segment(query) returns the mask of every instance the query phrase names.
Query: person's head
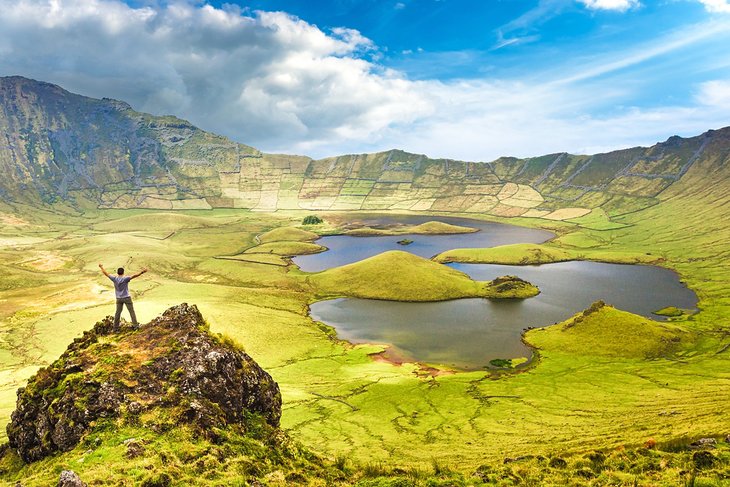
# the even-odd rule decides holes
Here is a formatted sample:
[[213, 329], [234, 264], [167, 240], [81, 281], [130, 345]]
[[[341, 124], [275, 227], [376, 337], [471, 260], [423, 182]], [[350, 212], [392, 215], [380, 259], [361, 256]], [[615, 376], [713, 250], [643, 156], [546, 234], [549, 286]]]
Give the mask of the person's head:
[[124, 268], [121, 267], [117, 269], [117, 274], [121, 276], [122, 275], [124, 274]]

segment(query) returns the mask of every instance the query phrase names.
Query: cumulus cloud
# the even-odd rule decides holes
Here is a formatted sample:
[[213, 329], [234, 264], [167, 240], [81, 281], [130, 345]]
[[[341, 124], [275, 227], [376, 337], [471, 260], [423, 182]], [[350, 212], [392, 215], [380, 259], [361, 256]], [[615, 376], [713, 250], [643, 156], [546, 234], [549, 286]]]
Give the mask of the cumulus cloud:
[[187, 2], [171, 2], [162, 7], [134, 8], [115, 0], [0, 1], [0, 45], [5, 53], [0, 60], [0, 70], [6, 74], [21, 74], [58, 83], [69, 89], [96, 96], [111, 96], [123, 99], [142, 111], [180, 115], [203, 127], [243, 141], [269, 147], [308, 148], [325, 144], [333, 139], [366, 139], [385, 126], [407, 122], [431, 112], [431, 104], [399, 74], [362, 59], [361, 53], [373, 50], [373, 43], [357, 31], [342, 27], [326, 33], [313, 25], [282, 12], [258, 12], [252, 15], [234, 7], [220, 9], [207, 5], [197, 6]]
[[235, 7], [220, 8], [183, 1], [136, 8], [117, 0], [0, 0], [0, 75], [19, 74], [59, 84], [75, 92], [98, 97], [109, 96], [130, 102], [137, 109], [158, 114], [176, 114], [202, 127], [270, 152], [285, 152], [321, 156], [379, 150], [396, 147], [433, 156], [487, 161], [503, 155], [528, 156], [560, 151], [591, 152], [654, 142], [673, 133], [688, 135], [727, 124], [728, 81], [719, 80], [701, 85], [694, 98], [682, 106], [648, 109], [620, 108], [604, 116], [595, 115], [597, 105], [619, 105], [625, 98], [623, 84], [596, 80], [631, 64], [714, 38], [726, 25], [695, 27], [703, 35], [684, 34], [681, 42], [658, 38], [655, 46], [640, 46], [636, 53], [621, 53], [615, 58], [595, 58], [581, 65], [571, 60], [551, 72], [533, 74], [533, 79], [413, 80], [376, 62], [377, 46], [358, 31], [344, 27], [326, 31], [283, 12], [251, 12]]
[[640, 5], [639, 0], [579, 0], [579, 2], [583, 4], [588, 8], [592, 10], [607, 10], [623, 12]]
[[718, 13], [730, 13], [730, 2], [727, 0], [699, 0], [705, 7], [709, 12]]

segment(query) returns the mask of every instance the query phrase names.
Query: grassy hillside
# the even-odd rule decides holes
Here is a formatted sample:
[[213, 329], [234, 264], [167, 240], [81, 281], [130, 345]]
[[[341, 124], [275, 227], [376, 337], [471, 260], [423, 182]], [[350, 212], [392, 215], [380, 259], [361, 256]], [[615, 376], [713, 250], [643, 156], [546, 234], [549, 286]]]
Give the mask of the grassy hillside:
[[291, 256], [313, 254], [325, 251], [327, 248], [314, 243], [302, 241], [273, 241], [255, 246], [248, 249], [243, 253], [248, 254], [275, 254], [285, 256]]
[[432, 221], [417, 225], [407, 225], [388, 228], [374, 228], [366, 227], [345, 231], [345, 234], [356, 236], [400, 235], [414, 234], [425, 235], [440, 235], [453, 234], [472, 233], [478, 231], [477, 229], [435, 221]]
[[465, 213], [501, 217], [543, 218], [551, 221], [588, 219], [585, 224], [603, 225], [595, 220], [598, 211], [610, 219], [625, 212], [648, 208], [662, 201], [661, 194], [683, 177], [699, 160], [712, 155], [712, 146], [729, 128], [685, 139], [676, 136], [649, 148], [639, 147], [592, 155], [553, 154], [523, 159], [505, 157], [489, 163], [440, 159], [394, 150], [371, 154], [345, 155], [319, 160], [301, 156], [262, 153], [256, 149], [204, 131], [174, 116], [159, 117], [133, 111], [127, 103], [106, 99], [98, 100], [70, 93], [57, 86], [20, 77], [0, 77], [0, 133], [4, 133], [5, 143], [0, 144], [0, 167], [8, 177], [0, 181], [0, 192], [5, 200], [16, 203], [61, 204], [80, 209], [109, 208], [143, 208], [165, 210], [195, 210], [215, 208], [271, 210], [382, 210]]
[[475, 248], [450, 250], [435, 256], [433, 260], [443, 263], [455, 262], [468, 263], [483, 263], [517, 265], [534, 265], [575, 260], [589, 260], [613, 263], [657, 264], [662, 261], [662, 256], [649, 252], [641, 253], [629, 251], [622, 251], [593, 248], [574, 248], [551, 245], [531, 244], [514, 244], [480, 249]]
[[409, 253], [400, 251], [389, 251], [352, 264], [326, 270], [307, 277], [307, 281], [313, 284], [319, 295], [330, 297], [339, 296], [404, 301], [434, 301], [472, 297], [509, 298], [524, 298], [534, 296], [539, 292], [537, 288], [523, 281], [513, 279], [497, 280], [490, 282], [474, 281], [466, 274]]
[[[149, 266], [152, 271], [132, 284], [139, 319], [147, 320], [183, 300], [197, 303], [213, 330], [246, 345], [246, 350], [280, 383], [284, 404], [282, 424], [291, 437], [329, 458], [341, 457], [364, 466], [386, 464], [372, 473], [395, 466], [431, 473], [434, 463], [470, 477], [480, 465], [490, 465], [499, 476], [517, 467], [527, 479], [549, 474], [578, 483], [577, 471], [584, 467], [583, 455], [595, 450], [610, 452], [622, 445], [630, 451], [653, 437], [661, 444], [683, 436], [690, 439], [724, 434], [725, 391], [730, 380], [725, 326], [729, 272], [723, 259], [729, 244], [722, 210], [714, 209], [698, 218], [713, 226], [711, 230], [690, 232], [693, 215], [684, 211], [690, 204], [698, 212], [707, 201], [728, 197], [719, 188], [713, 193], [690, 194], [667, 207], [678, 213], [647, 212], [624, 216], [625, 226], [617, 230], [561, 229], [561, 236], [547, 247], [572, 252], [605, 251], [661, 255], [700, 296], [700, 313], [673, 322], [688, 333], [671, 356], [652, 358], [599, 355], [593, 346], [568, 354], [564, 343], [545, 344], [531, 368], [521, 374], [499, 376], [492, 372], [473, 372], [435, 377], [415, 375], [419, 368], [411, 363], [397, 366], [371, 358], [384, 347], [377, 345], [349, 346], [333, 340], [307, 317], [307, 304], [317, 298], [315, 282], [308, 283], [306, 274], [284, 266], [217, 259], [222, 255], [234, 255], [265, 231], [301, 221], [302, 213], [276, 214], [224, 211], [183, 213], [208, 219], [211, 227], [182, 229], [163, 241], [143, 234], [150, 226], [143, 220], [123, 234], [99, 234], [92, 226], [128, 218], [128, 213], [107, 212], [57, 215], [40, 211], [14, 212], [29, 225], [3, 227], [0, 237], [17, 243], [3, 248], [2, 275], [13, 276], [13, 288], [0, 291], [2, 382], [0, 414], [7, 419], [14, 406], [15, 391], [38, 367], [53, 360], [92, 322], [114, 310], [110, 287], [96, 267], [97, 262], [124, 263], [131, 269]], [[46, 252], [68, 261], [60, 268], [43, 272], [24, 270], [29, 252]], [[535, 459], [503, 467], [503, 458], [525, 455], [566, 458], [571, 468], [547, 470]], [[633, 474], [639, 478], [665, 478], [668, 485], [676, 484], [680, 470], [674, 466]], [[83, 452], [64, 457], [71, 467]], [[648, 458], [658, 465], [662, 456], [651, 454]], [[617, 311], [618, 320], [636, 318]], [[618, 460], [636, 464], [637, 470], [644, 460]], [[682, 245], [664, 246], [676, 240]]]
[[[112, 290], [96, 264], [152, 269], [132, 285], [139, 318], [145, 321], [183, 300], [198, 304], [213, 329], [240, 343], [280, 383], [284, 404], [282, 425], [290, 436], [335, 463], [362, 466], [350, 480], [367, 485], [474, 484], [486, 478], [491, 483], [547, 485], [722, 485], [728, 481], [727, 444], [719, 444], [711, 467], [698, 466], [689, 444], [701, 437], [721, 438], [728, 433], [727, 404], [730, 374], [730, 130], [722, 129], [689, 139], [673, 138], [654, 146], [591, 156], [559, 154], [523, 159], [505, 158], [486, 164], [433, 159], [397, 151], [313, 161], [302, 157], [268, 155], [197, 129], [178, 119], [138, 114], [119, 102], [85, 99], [48, 85], [4, 81], [0, 125], [14, 139], [0, 146], [0, 164], [10, 176], [0, 184], [0, 417], [5, 422], [15, 406], [16, 391], [38, 368], [55, 360], [72, 340], [114, 308]], [[443, 212], [555, 229], [559, 236], [547, 244], [454, 250], [440, 255], [439, 260], [530, 264], [576, 259], [655, 263], [675, 270], [699, 298], [699, 313], [677, 316], [667, 325], [605, 307], [526, 337], [541, 350], [529, 367], [517, 374], [483, 371], [436, 376], [424, 375], [415, 363], [398, 365], [374, 359], [384, 346], [340, 343], [307, 316], [307, 305], [319, 298], [342, 295], [415, 300], [482, 295], [481, 284], [436, 263], [399, 254], [386, 254], [346, 267], [308, 276], [289, 265], [282, 257], [314, 245], [306, 233], [290, 228], [302, 221], [306, 209], [376, 209]], [[49, 485], [62, 467], [86, 468], [90, 479], [128, 475], [141, 482], [164, 464], [186, 481], [225, 483], [250, 466], [260, 451], [231, 436], [226, 441], [246, 458], [223, 463], [219, 445], [199, 443], [181, 428], [150, 438], [149, 450], [159, 454], [130, 461], [123, 459], [122, 435], [143, 435], [142, 431], [110, 429], [97, 447], [94, 442], [25, 470], [9, 456], [1, 467], [31, 485]], [[284, 486], [290, 470], [269, 465], [259, 476]], [[96, 129], [63, 139], [71, 125]], [[97, 207], [149, 207], [157, 210], [101, 210]], [[294, 457], [294, 470], [313, 468]], [[248, 210], [290, 209], [273, 214]], [[19, 171], [8, 161], [21, 161], [25, 170]], [[21, 139], [17, 126], [30, 128]]]
[[684, 328], [680, 326], [652, 321], [608, 306], [601, 302], [597, 302], [585, 311], [560, 324], [543, 329], [531, 330], [526, 336], [527, 341], [539, 349], [556, 350], [571, 356], [586, 355], [594, 357], [606, 357], [636, 359], [653, 359], [661, 357], [671, 358], [676, 351], [682, 350], [696, 338]]
[[305, 230], [293, 227], [280, 227], [261, 234], [257, 238], [260, 243], [265, 243], [281, 241], [291, 241], [306, 242], [315, 240], [320, 237], [318, 234]]

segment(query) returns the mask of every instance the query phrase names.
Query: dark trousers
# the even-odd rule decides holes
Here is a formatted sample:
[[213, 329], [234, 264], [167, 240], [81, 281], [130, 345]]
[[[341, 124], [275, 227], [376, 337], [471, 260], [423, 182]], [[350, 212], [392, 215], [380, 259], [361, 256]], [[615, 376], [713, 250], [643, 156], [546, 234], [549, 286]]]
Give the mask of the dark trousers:
[[125, 304], [132, 320], [132, 324], [136, 325], [138, 324], [131, 297], [127, 297], [125, 298], [116, 298], [116, 311], [114, 319], [114, 323], [115, 327], [119, 325], [121, 314]]

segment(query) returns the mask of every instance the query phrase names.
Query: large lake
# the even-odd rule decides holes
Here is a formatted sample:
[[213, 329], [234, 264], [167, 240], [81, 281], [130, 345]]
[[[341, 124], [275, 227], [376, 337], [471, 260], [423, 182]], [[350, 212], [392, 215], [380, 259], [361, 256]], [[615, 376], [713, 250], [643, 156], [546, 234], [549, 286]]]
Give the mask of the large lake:
[[[659, 267], [574, 261], [536, 266], [516, 266], [481, 264], [449, 264], [454, 268], [466, 273], [476, 280], [490, 280], [503, 275], [516, 275], [537, 285], [542, 290], [540, 295], [524, 300], [464, 299], [432, 303], [410, 303], [356, 299], [338, 299], [319, 302], [310, 305], [312, 318], [336, 328], [339, 337], [354, 343], [381, 343], [390, 345], [393, 351], [407, 360], [446, 365], [467, 370], [484, 368], [493, 358], [531, 357], [531, 350], [520, 341], [523, 328], [545, 326], [564, 320], [600, 299], [620, 309], [657, 319], [651, 312], [669, 306], [691, 309], [697, 305], [696, 295], [679, 281], [676, 273]], [[458, 219], [423, 217], [417, 223], [434, 220], [481, 228], [481, 232], [465, 235], [412, 237], [421, 245], [398, 246], [395, 242], [403, 237], [326, 237], [329, 251], [316, 255], [317, 260], [309, 260], [304, 270], [318, 270], [355, 261], [396, 247], [427, 257], [452, 248], [495, 246], [507, 243], [544, 241], [552, 235], [547, 232], [535, 233], [529, 229]], [[527, 239], [519, 240], [518, 235], [527, 235]]]

